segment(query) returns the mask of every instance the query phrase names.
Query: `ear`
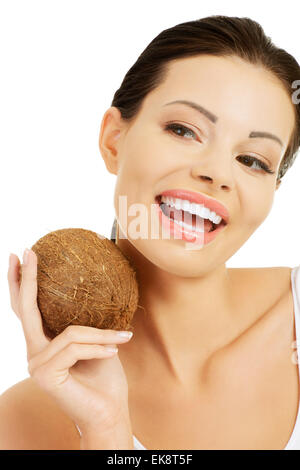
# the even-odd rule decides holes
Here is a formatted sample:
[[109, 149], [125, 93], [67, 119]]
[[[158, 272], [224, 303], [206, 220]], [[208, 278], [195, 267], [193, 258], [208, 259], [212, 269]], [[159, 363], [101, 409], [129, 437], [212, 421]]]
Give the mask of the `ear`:
[[276, 189], [275, 189], [276, 191], [279, 187], [281, 183], [281, 179], [279, 179], [278, 181], [277, 179], [276, 185]]
[[107, 170], [111, 173], [116, 175], [118, 171], [119, 161], [120, 156], [119, 151], [120, 138], [125, 126], [122, 120], [121, 114], [118, 108], [114, 107], [110, 107], [105, 113], [102, 120], [101, 125], [99, 136], [99, 146], [100, 152], [105, 163]]

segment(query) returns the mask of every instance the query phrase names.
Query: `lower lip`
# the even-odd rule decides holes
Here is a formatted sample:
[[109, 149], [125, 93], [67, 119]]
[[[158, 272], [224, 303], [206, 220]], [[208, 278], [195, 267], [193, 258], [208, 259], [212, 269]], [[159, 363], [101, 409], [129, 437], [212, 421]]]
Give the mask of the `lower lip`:
[[187, 242], [202, 245], [206, 245], [214, 240], [219, 233], [222, 232], [226, 225], [222, 225], [217, 228], [213, 231], [209, 232], [197, 232], [193, 231], [181, 226], [165, 215], [161, 209], [159, 204], [156, 202], [155, 206], [157, 209], [160, 222], [163, 228], [171, 235], [175, 235], [176, 239], [181, 239]]

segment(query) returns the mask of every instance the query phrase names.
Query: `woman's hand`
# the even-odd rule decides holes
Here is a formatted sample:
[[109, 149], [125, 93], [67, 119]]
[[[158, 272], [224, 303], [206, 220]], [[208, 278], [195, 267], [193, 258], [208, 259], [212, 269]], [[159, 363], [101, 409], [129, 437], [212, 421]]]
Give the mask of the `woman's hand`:
[[12, 308], [21, 321], [25, 337], [27, 349], [28, 369], [30, 375], [37, 384], [54, 398], [67, 415], [78, 425], [82, 433], [91, 436], [95, 433], [107, 435], [111, 432], [115, 436], [120, 434], [118, 430], [128, 430], [128, 443], [132, 438], [128, 407], [128, 385], [124, 370], [117, 353], [107, 349], [126, 342], [131, 338], [119, 336], [119, 332], [112, 330], [103, 330], [95, 328], [82, 326], [69, 326], [60, 334], [51, 340], [46, 337], [43, 330], [41, 314], [37, 304], [37, 256], [33, 251], [29, 251], [27, 263], [22, 265], [22, 281], [19, 280], [20, 261], [16, 255], [11, 255], [8, 273], [8, 279], [11, 303]]

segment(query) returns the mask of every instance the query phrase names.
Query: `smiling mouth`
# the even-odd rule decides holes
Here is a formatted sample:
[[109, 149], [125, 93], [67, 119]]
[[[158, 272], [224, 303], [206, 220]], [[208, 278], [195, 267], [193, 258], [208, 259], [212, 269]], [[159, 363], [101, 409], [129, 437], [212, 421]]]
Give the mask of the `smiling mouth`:
[[178, 209], [161, 201], [162, 197], [160, 194], [155, 197], [155, 201], [159, 206], [164, 215], [175, 222], [181, 223], [187, 220], [189, 221], [193, 228], [199, 227], [203, 226], [206, 233], [212, 232], [223, 227], [227, 225], [227, 222], [223, 218], [219, 223], [215, 223], [206, 217], [202, 217], [198, 215], [182, 209]]

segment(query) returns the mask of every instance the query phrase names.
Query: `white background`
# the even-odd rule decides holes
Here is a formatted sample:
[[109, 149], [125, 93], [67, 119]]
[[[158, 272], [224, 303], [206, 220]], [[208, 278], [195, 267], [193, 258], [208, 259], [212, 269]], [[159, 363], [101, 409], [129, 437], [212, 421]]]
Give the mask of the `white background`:
[[[125, 74], [152, 39], [163, 30], [180, 23], [211, 15], [247, 16], [259, 22], [277, 45], [287, 50], [300, 62], [299, 33], [299, 1], [289, 1], [275, 3], [268, 1], [214, 1], [206, 2], [187, 0], [140, 1], [42, 0], [0, 0], [0, 135], [0, 185], [1, 211], [0, 280], [0, 392], [28, 376], [25, 343], [20, 323], [10, 306], [7, 278], [8, 259], [10, 251], [21, 257], [25, 247], [30, 247], [41, 237], [50, 231], [68, 227], [79, 227], [93, 230], [109, 238], [114, 217], [113, 196], [116, 177], [107, 172], [98, 148], [98, 137], [102, 118]], [[271, 213], [263, 224], [244, 246], [228, 261], [227, 266], [295, 266], [300, 264], [298, 205], [300, 198], [300, 157], [285, 176], [277, 193]]]

